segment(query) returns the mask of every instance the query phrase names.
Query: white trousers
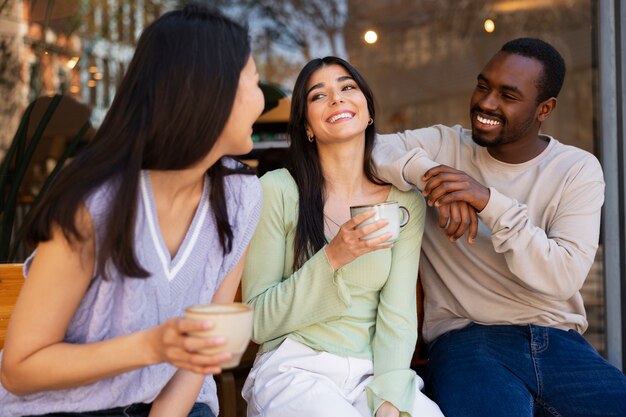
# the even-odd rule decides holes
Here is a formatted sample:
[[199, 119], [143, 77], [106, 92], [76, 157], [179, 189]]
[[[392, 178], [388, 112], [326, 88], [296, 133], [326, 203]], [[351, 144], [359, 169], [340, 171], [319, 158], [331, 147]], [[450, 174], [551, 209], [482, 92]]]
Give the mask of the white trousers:
[[[296, 341], [286, 339], [279, 347], [258, 357], [244, 385], [242, 394], [247, 403], [247, 417], [372, 417], [367, 401], [365, 389], [373, 377], [373, 363], [369, 360], [339, 356], [324, 352], [318, 352]], [[438, 406], [418, 389], [411, 415], [415, 417], [444, 417]], [[416, 381], [419, 389], [423, 388], [423, 380], [416, 375]]]

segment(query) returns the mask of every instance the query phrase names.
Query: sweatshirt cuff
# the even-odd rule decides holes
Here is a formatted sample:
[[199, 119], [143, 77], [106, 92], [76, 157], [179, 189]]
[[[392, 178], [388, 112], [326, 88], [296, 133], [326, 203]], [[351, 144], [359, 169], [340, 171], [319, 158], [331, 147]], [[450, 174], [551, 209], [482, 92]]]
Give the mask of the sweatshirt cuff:
[[404, 369], [400, 370], [394, 370], [375, 376], [366, 389], [369, 406], [373, 416], [385, 400], [399, 409], [401, 417], [410, 417], [412, 412], [417, 390], [415, 372], [410, 369]]
[[420, 190], [423, 190], [426, 184], [426, 183], [422, 181], [422, 178], [426, 172], [430, 169], [441, 164], [426, 158], [414, 158], [405, 164], [403, 171], [403, 176], [404, 180], [410, 183], [415, 186]]
[[487, 225], [492, 232], [493, 232], [496, 225], [506, 210], [517, 204], [516, 201], [499, 192], [494, 187], [489, 187], [490, 193], [490, 197], [488, 203], [482, 211], [478, 213], [479, 218]]

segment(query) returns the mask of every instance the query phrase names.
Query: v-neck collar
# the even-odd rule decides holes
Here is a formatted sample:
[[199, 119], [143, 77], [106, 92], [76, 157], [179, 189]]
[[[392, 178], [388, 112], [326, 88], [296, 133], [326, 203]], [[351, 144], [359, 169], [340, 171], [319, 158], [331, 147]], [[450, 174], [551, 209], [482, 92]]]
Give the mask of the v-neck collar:
[[202, 195], [191, 224], [186, 233], [184, 238], [173, 259], [171, 257], [160, 230], [151, 183], [148, 171], [142, 170], [140, 180], [140, 185], [145, 215], [147, 221], [154, 246], [161, 263], [164, 274], [170, 282], [174, 279], [186, 262], [198, 239], [209, 210], [208, 191], [208, 180], [205, 175]]

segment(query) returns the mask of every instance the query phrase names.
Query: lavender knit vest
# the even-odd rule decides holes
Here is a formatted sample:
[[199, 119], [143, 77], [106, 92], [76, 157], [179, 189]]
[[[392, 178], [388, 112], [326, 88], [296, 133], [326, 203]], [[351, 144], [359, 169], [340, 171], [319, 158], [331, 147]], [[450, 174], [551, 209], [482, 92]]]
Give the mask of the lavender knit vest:
[[[207, 177], [201, 201], [185, 238], [175, 257], [171, 259], [159, 230], [149, 178], [146, 172], [142, 172], [135, 236], [135, 251], [140, 264], [152, 274], [148, 279], [126, 278], [110, 267], [110, 279], [106, 281], [96, 275], [68, 327], [65, 341], [72, 343], [89, 343], [120, 336], [158, 325], [170, 318], [182, 315], [186, 306], [210, 302], [214, 293], [226, 275], [237, 263], [249, 243], [259, 218], [261, 206], [261, 186], [254, 175], [230, 175], [225, 178], [225, 192], [229, 217], [234, 236], [232, 251], [225, 255], [221, 248], [208, 197], [210, 184]], [[0, 417], [28, 414], [42, 414], [59, 411], [77, 412], [112, 408], [141, 402], [148, 403], [152, 402], [177, 369], [167, 363], [143, 368], [77, 388], [43, 392], [20, 397], [12, 395], [0, 386]], [[110, 188], [105, 185], [94, 192], [86, 203], [92, 216], [96, 232], [96, 249], [103, 229], [103, 218], [108, 209]], [[215, 383], [212, 377], [207, 377], [197, 401], [207, 403], [216, 416], [219, 412]], [[25, 264], [25, 275], [33, 258], [32, 254]]]

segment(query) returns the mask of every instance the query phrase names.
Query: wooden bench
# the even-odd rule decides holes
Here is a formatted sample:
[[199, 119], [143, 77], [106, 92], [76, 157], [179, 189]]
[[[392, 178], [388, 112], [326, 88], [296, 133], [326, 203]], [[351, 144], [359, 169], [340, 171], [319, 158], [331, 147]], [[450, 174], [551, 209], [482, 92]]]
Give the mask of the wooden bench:
[[24, 281], [22, 270], [23, 265], [21, 263], [17, 264], [0, 264], [0, 349], [3, 348], [10, 316]]
[[418, 370], [423, 369], [427, 363], [427, 358], [425, 342], [423, 341], [422, 332], [422, 328], [424, 320], [424, 291], [421, 282], [421, 277], [418, 278], [416, 289], [416, 303], [418, 322], [418, 338], [411, 364], [411, 368]]

